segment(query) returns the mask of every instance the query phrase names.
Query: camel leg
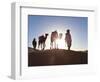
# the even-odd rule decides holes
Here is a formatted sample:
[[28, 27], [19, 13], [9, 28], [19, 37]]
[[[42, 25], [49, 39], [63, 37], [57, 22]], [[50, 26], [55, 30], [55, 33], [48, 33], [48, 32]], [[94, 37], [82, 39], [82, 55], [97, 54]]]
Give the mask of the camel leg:
[[42, 49], [42, 45], [44, 44], [41, 44], [41, 51]]
[[45, 43], [43, 43], [43, 51], [45, 48]]
[[51, 42], [50, 44], [50, 50], [51, 48]]
[[39, 49], [39, 45], [38, 43], [38, 47]]
[[57, 48], [56, 43], [54, 40], [54, 48], [56, 49]]
[[38, 49], [40, 45], [40, 44], [39, 40], [38, 43]]
[[56, 49], [58, 49], [58, 44], [56, 44]]
[[50, 45], [50, 49], [54, 48], [53, 47], [53, 42], [51, 42]]

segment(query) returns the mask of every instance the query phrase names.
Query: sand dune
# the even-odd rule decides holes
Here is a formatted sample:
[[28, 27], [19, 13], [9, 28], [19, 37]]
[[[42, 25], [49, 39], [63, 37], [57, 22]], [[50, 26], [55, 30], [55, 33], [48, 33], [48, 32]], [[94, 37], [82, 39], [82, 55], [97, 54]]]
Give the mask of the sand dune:
[[88, 62], [88, 51], [72, 51], [74, 50], [69, 51], [64, 49], [59, 49], [45, 50], [33, 50], [32, 48], [28, 48], [28, 66], [39, 66], [54, 65], [63, 65], [78, 64], [87, 64]]

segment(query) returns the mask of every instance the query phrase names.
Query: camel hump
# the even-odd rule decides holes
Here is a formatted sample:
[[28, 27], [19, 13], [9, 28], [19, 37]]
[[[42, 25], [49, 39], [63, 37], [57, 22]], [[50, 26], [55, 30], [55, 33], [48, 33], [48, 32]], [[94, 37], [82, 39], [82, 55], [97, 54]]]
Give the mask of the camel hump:
[[39, 36], [39, 38], [44, 37], [44, 35], [40, 35], [42, 36]]
[[57, 31], [53, 31], [52, 34], [53, 35], [55, 35], [59, 33]]
[[58, 36], [58, 32], [57, 31], [53, 31], [51, 34], [51, 37], [55, 38], [53, 37], [57, 38]]
[[57, 31], [53, 31], [52, 34], [58, 33], [57, 32]]

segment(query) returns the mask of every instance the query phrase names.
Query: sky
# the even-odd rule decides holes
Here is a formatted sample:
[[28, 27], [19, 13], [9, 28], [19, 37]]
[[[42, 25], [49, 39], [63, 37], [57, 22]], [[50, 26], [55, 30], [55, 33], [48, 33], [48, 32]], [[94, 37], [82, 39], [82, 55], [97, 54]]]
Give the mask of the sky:
[[58, 32], [59, 33], [63, 33], [63, 37], [61, 43], [60, 41], [59, 47], [60, 49], [60, 46], [63, 46], [64, 49], [67, 49], [67, 47], [65, 47], [65, 43], [64, 39], [65, 35], [67, 29], [70, 29], [70, 31], [72, 38], [72, 44], [71, 49], [74, 50], [87, 50], [88, 48], [88, 18], [86, 17], [78, 17], [72, 16], [74, 17], [68, 16], [49, 16], [43, 15], [45, 16], [41, 15], [28, 15], [28, 47], [32, 47], [32, 43], [33, 37], [34, 39], [35, 37], [38, 42], [38, 37], [45, 34], [46, 33], [50, 34], [49, 35], [46, 41], [46, 49], [50, 49], [50, 38], [51, 32], [55, 31], [56, 29]]

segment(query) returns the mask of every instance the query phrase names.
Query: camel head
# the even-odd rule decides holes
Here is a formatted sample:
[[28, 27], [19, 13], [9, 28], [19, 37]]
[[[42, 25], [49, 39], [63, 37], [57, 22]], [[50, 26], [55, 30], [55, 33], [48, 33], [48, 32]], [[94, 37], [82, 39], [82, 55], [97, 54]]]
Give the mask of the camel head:
[[46, 39], [48, 35], [50, 35], [46, 33], [45, 35]]

